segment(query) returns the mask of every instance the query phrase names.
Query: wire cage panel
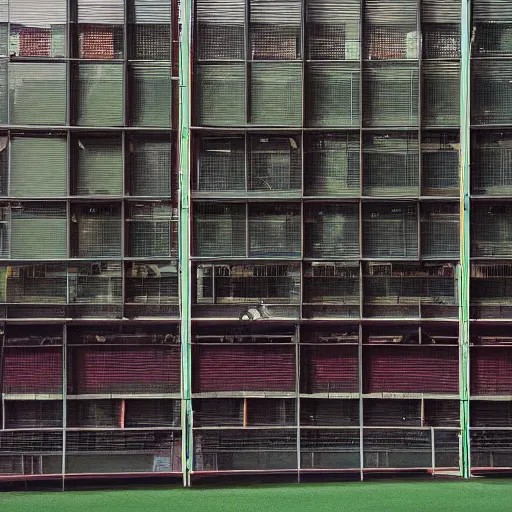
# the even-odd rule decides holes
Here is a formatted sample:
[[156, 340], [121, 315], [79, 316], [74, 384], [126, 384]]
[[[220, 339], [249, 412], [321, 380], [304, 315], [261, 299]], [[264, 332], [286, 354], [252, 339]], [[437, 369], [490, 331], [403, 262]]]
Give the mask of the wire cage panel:
[[363, 142], [363, 194], [369, 196], [417, 196], [419, 192], [419, 147], [417, 134], [412, 132], [400, 133], [391, 133], [382, 134], [365, 134]]
[[63, 385], [62, 374], [62, 357], [61, 346], [49, 347], [43, 346], [28, 348], [5, 348], [3, 360], [3, 393], [22, 394], [61, 394]]
[[193, 393], [234, 392], [295, 392], [295, 348], [291, 346], [265, 346], [232, 344], [234, 345], [195, 345], [193, 356]]
[[512, 132], [506, 131], [504, 132], [478, 132], [474, 134], [472, 145], [472, 161], [471, 186], [473, 194], [492, 195], [505, 195], [512, 194]]
[[443, 0], [424, 0], [421, 5], [422, 9], [421, 15], [422, 23], [423, 47], [423, 58], [428, 59], [435, 59], [460, 58], [460, 22], [461, 0], [454, 0], [447, 2]]
[[194, 471], [201, 472], [234, 471], [290, 470], [297, 469], [297, 437], [296, 430], [269, 430], [208, 430], [194, 433]]
[[360, 167], [359, 142], [359, 134], [349, 133], [314, 135], [307, 138], [304, 147], [305, 168], [304, 177], [304, 187], [306, 195], [331, 196], [359, 196], [360, 185], [359, 180]]
[[470, 370], [471, 382], [471, 395], [476, 396], [510, 396], [512, 387], [512, 355], [507, 347], [473, 347], [471, 351]]
[[[487, 263], [473, 263], [471, 267], [471, 273], [470, 292], [473, 318], [508, 318], [512, 313], [512, 268], [509, 262], [491, 262]], [[490, 339], [495, 340], [492, 336]]]
[[250, 123], [269, 126], [301, 126], [302, 122], [302, 67], [300, 63], [287, 62], [283, 63], [263, 62], [255, 62], [250, 65], [249, 73], [250, 79], [249, 102], [250, 114]]
[[195, 166], [196, 172], [193, 178], [193, 188], [198, 191], [203, 192], [209, 192], [213, 191], [219, 193], [231, 191], [245, 191], [245, 143], [243, 137], [232, 137], [226, 138], [222, 137], [202, 137], [197, 142], [199, 149], [197, 153]]
[[395, 0], [364, 0], [364, 58], [369, 60], [412, 59], [418, 59], [417, 5], [414, 0], [399, 1]]
[[423, 203], [421, 209], [421, 253], [424, 258], [458, 258], [459, 254], [459, 239], [460, 235], [459, 222], [459, 205], [456, 203]]
[[66, 210], [64, 204], [31, 203], [13, 206], [11, 210], [11, 225], [10, 256], [14, 259], [52, 259], [67, 258], [67, 233]]
[[76, 73], [74, 85], [75, 89], [76, 101], [75, 121], [77, 125], [88, 126], [122, 126], [123, 122], [123, 66], [119, 64], [99, 64], [79, 63], [75, 69]]
[[52, 428], [58, 428], [62, 426], [62, 402], [54, 400], [41, 400], [13, 401], [9, 400], [5, 402], [5, 429]]
[[301, 427], [314, 426], [322, 427], [349, 426], [359, 426], [359, 400], [355, 399], [319, 399], [301, 398], [300, 409], [300, 423]]
[[226, 204], [200, 203], [194, 205], [194, 254], [201, 257], [246, 256], [246, 207], [242, 204]]
[[506, 401], [472, 401], [470, 412], [471, 417], [470, 421], [471, 427], [477, 427], [481, 428], [490, 427], [512, 427], [512, 402]]
[[415, 203], [397, 203], [393, 204], [383, 203], [363, 204], [363, 255], [367, 257], [384, 258], [418, 258], [418, 232], [417, 209]]
[[178, 472], [182, 471], [181, 450], [181, 433], [164, 431], [132, 431], [128, 432], [112, 431], [99, 432], [95, 431], [87, 431], [75, 432], [71, 431], [66, 434], [66, 474], [108, 474], [135, 473], [144, 474]]
[[438, 427], [454, 427], [456, 428], [460, 426], [460, 405], [459, 401], [453, 400], [429, 400], [424, 400], [424, 422], [425, 426]]
[[8, 73], [9, 83], [10, 123], [17, 125], [35, 125], [39, 124], [60, 125], [66, 125], [66, 65], [62, 63], [19, 63], [9, 63]]
[[178, 227], [175, 212], [169, 203], [137, 203], [129, 206], [128, 210], [127, 227], [129, 242], [128, 252], [130, 256], [140, 258], [144, 257], [148, 258], [177, 256], [177, 249]]
[[416, 64], [402, 63], [368, 64], [363, 73], [363, 97], [367, 99], [363, 107], [363, 124], [370, 127], [393, 126], [418, 126], [418, 108], [419, 82], [418, 68]]
[[363, 358], [363, 393], [421, 393], [458, 394], [459, 390], [458, 347], [441, 347], [414, 345], [405, 347], [394, 347], [379, 346], [365, 347]]
[[164, 347], [110, 346], [106, 344], [101, 346], [74, 347], [68, 350], [69, 355], [68, 366], [68, 393], [74, 395], [88, 394], [133, 393], [151, 394], [156, 393], [179, 393], [180, 381], [180, 356], [179, 349], [172, 347]]
[[363, 447], [364, 459], [363, 464], [365, 469], [412, 469], [419, 468], [426, 469], [432, 467], [432, 447], [431, 432], [427, 430], [412, 429], [402, 429], [398, 430], [386, 429], [373, 429], [365, 428], [363, 431]]
[[328, 126], [360, 126], [360, 73], [359, 64], [337, 63], [308, 63], [306, 70], [306, 111], [307, 125], [315, 127]]
[[508, 57], [512, 51], [512, 10], [510, 6], [507, 2], [492, 0], [478, 0], [473, 7], [473, 17], [474, 31], [472, 47], [472, 56], [481, 57]]
[[289, 60], [301, 58], [301, 24], [302, 6], [300, 0], [250, 0], [249, 52], [252, 60]]
[[498, 468], [509, 469], [512, 465], [512, 435], [510, 431], [488, 429], [483, 430], [470, 430], [471, 464], [471, 469], [476, 470], [480, 469], [487, 470]]
[[155, 137], [147, 138], [134, 138], [129, 139], [128, 149], [129, 151], [129, 182], [130, 194], [134, 196], [170, 196], [172, 191], [171, 175], [172, 171], [171, 152], [171, 142], [167, 139], [160, 140]]
[[512, 124], [512, 91], [509, 84], [512, 80], [512, 68], [511, 63], [507, 60], [479, 60], [472, 63], [471, 98], [471, 120], [472, 124], [492, 125]]
[[245, 0], [196, 0], [196, 60], [244, 60], [245, 52], [244, 32], [245, 26]]
[[71, 229], [73, 252], [73, 257], [85, 258], [120, 257], [122, 253], [121, 240], [121, 232], [122, 228], [120, 207], [117, 205], [104, 205], [99, 203], [95, 205], [88, 206], [76, 205], [71, 220], [72, 224]]
[[195, 86], [196, 108], [195, 112], [196, 124], [202, 126], [220, 126], [245, 125], [246, 121], [245, 102], [246, 87], [245, 76], [245, 64], [233, 63], [223, 64], [202, 64], [196, 66], [195, 77]]
[[327, 0], [308, 0], [306, 10], [306, 37], [307, 59], [312, 60], [359, 60], [360, 54], [360, 0], [343, 0], [339, 2], [331, 2]]
[[359, 470], [360, 466], [360, 433], [359, 429], [330, 430], [311, 429], [313, 430], [303, 428], [300, 432], [300, 440], [301, 470]]
[[459, 186], [459, 138], [458, 134], [449, 132], [444, 133], [430, 132], [424, 132], [421, 144], [422, 170], [422, 195], [441, 196], [458, 196]]
[[[9, 195], [13, 197], [48, 197], [65, 196], [67, 191], [67, 142], [65, 137], [15, 137], [11, 139], [11, 157], [10, 190]], [[0, 153], [0, 170], [2, 165], [2, 158], [7, 156], [7, 149]], [[0, 190], [8, 184], [0, 177]]]
[[59, 475], [62, 471], [62, 460], [63, 438], [62, 432], [32, 431], [8, 431], [0, 432], [0, 475], [17, 476], [48, 475]]
[[460, 462], [459, 455], [459, 432], [452, 430], [439, 430], [435, 429], [432, 433], [434, 437], [434, 463], [435, 469], [440, 468], [453, 468], [458, 470]]
[[74, 144], [76, 153], [76, 166], [74, 180], [74, 194], [80, 196], [95, 195], [123, 195], [123, 158], [121, 137], [84, 137], [75, 138]]
[[6, 205], [0, 204], [0, 257], [9, 258], [10, 252], [10, 231], [9, 227], [10, 221], [10, 208]]
[[226, 399], [220, 399], [211, 398], [207, 399], [195, 399], [192, 401], [193, 407], [193, 427], [208, 427], [231, 426], [236, 426], [240, 427], [244, 426], [244, 412], [246, 408], [247, 399], [230, 398]]
[[78, 57], [82, 59], [123, 59], [123, 45], [124, 31], [122, 25], [96, 24], [84, 24], [80, 23], [78, 26]]
[[359, 258], [359, 209], [357, 204], [323, 204], [311, 203], [306, 205], [304, 226], [305, 234], [305, 256], [315, 258]]
[[512, 209], [508, 204], [488, 203], [483, 204], [473, 204], [472, 209], [471, 246], [471, 253], [473, 257], [511, 256], [512, 252]]
[[459, 124], [460, 112], [459, 100], [460, 80], [460, 65], [456, 62], [425, 62], [423, 65], [423, 124], [427, 126], [456, 126]]
[[358, 393], [358, 354], [357, 347], [343, 346], [329, 346], [323, 345], [311, 346], [301, 346], [300, 354], [301, 364], [301, 393], [309, 394], [322, 393]]
[[363, 411], [364, 413], [363, 421], [365, 426], [399, 426], [420, 427], [422, 422], [421, 401], [417, 400], [385, 399], [365, 399]]
[[[94, 262], [94, 263], [81, 264], [74, 266], [70, 266], [68, 271], [69, 303], [74, 304], [91, 305], [98, 304], [100, 309], [109, 304], [122, 304], [122, 286], [121, 267], [119, 263]], [[88, 311], [85, 307], [83, 311]], [[109, 311], [106, 307], [104, 311]]]
[[171, 76], [168, 65], [156, 64], [135, 63], [130, 66], [131, 80], [131, 124], [135, 126], [154, 127], [171, 127], [171, 114], [172, 92]]
[[248, 190], [256, 193], [267, 194], [277, 193], [282, 194], [292, 191], [301, 192], [301, 139], [297, 136], [273, 136], [267, 137], [255, 136], [250, 138], [249, 147]]
[[295, 257], [301, 255], [301, 219], [300, 206], [295, 204], [289, 205], [281, 205], [249, 205], [249, 218], [248, 222], [249, 238], [249, 255], [252, 257], [269, 257], [284, 256]]

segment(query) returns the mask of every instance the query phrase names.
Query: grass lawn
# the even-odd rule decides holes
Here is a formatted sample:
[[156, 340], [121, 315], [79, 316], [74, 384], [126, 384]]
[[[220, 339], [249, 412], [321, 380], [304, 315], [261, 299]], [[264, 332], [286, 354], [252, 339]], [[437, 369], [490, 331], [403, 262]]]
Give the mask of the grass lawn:
[[237, 487], [185, 489], [181, 488], [171, 489], [49, 492], [6, 492], [0, 494], [0, 512], [153, 512], [187, 511], [224, 512], [301, 511], [396, 512], [408, 511], [421, 512], [488, 512], [512, 512], [512, 480], [482, 480], [469, 481], [375, 482], [356, 483], [269, 485], [249, 487]]

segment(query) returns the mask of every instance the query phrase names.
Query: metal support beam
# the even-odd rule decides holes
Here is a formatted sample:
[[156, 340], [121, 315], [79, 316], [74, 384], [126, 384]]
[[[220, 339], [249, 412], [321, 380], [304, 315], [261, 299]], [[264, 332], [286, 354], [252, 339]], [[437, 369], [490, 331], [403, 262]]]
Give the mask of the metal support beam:
[[190, 486], [190, 472], [193, 468], [192, 412], [191, 395], [191, 311], [190, 280], [191, 267], [190, 258], [190, 198], [189, 194], [190, 160], [190, 50], [191, 0], [181, 0], [179, 25], [180, 30], [179, 73], [180, 80], [179, 97], [179, 133], [180, 197], [180, 212], [181, 216], [179, 244], [181, 310], [181, 361], [182, 433], [182, 466], [184, 486]]
[[460, 230], [460, 264], [458, 270], [459, 308], [460, 400], [460, 420], [461, 426], [460, 463], [461, 475], [464, 479], [470, 477], [469, 400], [469, 351], [470, 335], [469, 331], [470, 303], [470, 207], [469, 198], [470, 146], [470, 78], [471, 36], [471, 0], [462, 0], [461, 11], [461, 68], [460, 91]]

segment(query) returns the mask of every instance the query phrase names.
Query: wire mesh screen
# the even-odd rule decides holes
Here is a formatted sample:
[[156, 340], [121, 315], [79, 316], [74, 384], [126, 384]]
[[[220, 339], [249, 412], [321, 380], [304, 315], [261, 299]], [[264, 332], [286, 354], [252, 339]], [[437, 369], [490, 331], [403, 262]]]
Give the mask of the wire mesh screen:
[[506, 132], [478, 132], [474, 134], [472, 146], [472, 167], [471, 180], [472, 192], [475, 194], [492, 195], [503, 195], [512, 193], [512, 132], [504, 131]]
[[134, 196], [170, 196], [172, 191], [171, 176], [171, 144], [169, 140], [162, 140], [152, 137], [151, 139], [133, 138], [129, 139], [129, 172], [130, 194]]
[[123, 26], [102, 24], [101, 25], [87, 24], [78, 24], [78, 56], [82, 59], [123, 59]]
[[427, 59], [456, 58], [460, 57], [460, 18], [461, 2], [458, 0], [447, 2], [440, 0], [424, 0], [421, 5], [422, 10], [421, 14], [422, 24], [423, 46], [423, 57]]
[[5, 59], [1, 60], [0, 58], [0, 120], [4, 123], [8, 123], [8, 102], [9, 104], [8, 95], [9, 91], [8, 78], [8, 64]]
[[459, 239], [460, 235], [459, 222], [459, 205], [456, 203], [440, 203], [436, 204], [428, 203], [423, 203], [421, 213], [421, 252], [423, 257], [428, 258], [458, 258], [459, 252]]
[[416, 205], [412, 203], [397, 203], [393, 205], [384, 203], [385, 204], [365, 204], [363, 210], [363, 256], [368, 257], [418, 258], [418, 226]]
[[250, 84], [249, 97], [250, 119], [251, 123], [269, 126], [300, 126], [302, 122], [302, 67], [300, 63], [287, 62], [283, 63], [261, 62], [253, 62], [250, 67]]
[[95, 431], [67, 432], [66, 441], [66, 473], [71, 474], [142, 473], [156, 473], [181, 471], [181, 443], [180, 434], [166, 431], [132, 431], [128, 432], [112, 431], [99, 432]]
[[210, 398], [208, 399], [193, 399], [193, 415], [194, 427], [236, 426], [242, 427], [244, 423], [244, 400], [235, 398], [221, 399]]
[[177, 241], [178, 233], [177, 221], [173, 216], [173, 211], [170, 204], [162, 203], [138, 203], [130, 206], [129, 209], [127, 222], [129, 242], [129, 255], [133, 257], [145, 257], [149, 258], [158, 257], [168, 257], [177, 255]]
[[379, 399], [366, 399], [364, 402], [364, 414], [363, 421], [365, 426], [421, 426], [422, 416], [420, 400]]
[[121, 222], [120, 208], [116, 205], [99, 205], [76, 207], [71, 220], [72, 224], [72, 241], [74, 244], [74, 252], [73, 256], [81, 258], [114, 257], [120, 257], [122, 253], [121, 240], [121, 231], [122, 227]]
[[355, 399], [316, 399], [302, 398], [300, 406], [300, 422], [301, 426], [359, 426], [359, 401]]
[[512, 251], [512, 208], [507, 204], [500, 204], [493, 203], [489, 204], [474, 204], [472, 208], [471, 243], [471, 252], [473, 257], [502, 256], [509, 256]]
[[209, 192], [210, 191], [220, 192], [229, 191], [245, 191], [245, 154], [244, 139], [240, 137], [224, 138], [216, 138], [204, 137], [198, 140], [199, 149], [196, 164], [196, 176], [193, 177], [194, 181], [194, 188], [199, 191]]
[[22, 206], [13, 206], [11, 210], [11, 237], [10, 242], [11, 258], [24, 259], [58, 259], [67, 257], [67, 232], [66, 209], [64, 204], [27, 203]]
[[194, 469], [199, 472], [236, 471], [284, 470], [297, 468], [297, 439], [296, 430], [208, 430], [194, 433]]
[[131, 25], [130, 52], [131, 58], [138, 60], [158, 60], [169, 61], [171, 58], [171, 26], [167, 24], [137, 24]]
[[196, 66], [195, 82], [196, 108], [195, 115], [197, 124], [209, 126], [244, 125], [246, 121], [245, 104], [245, 64], [231, 63], [223, 64], [202, 64]]
[[265, 137], [257, 136], [250, 138], [249, 147], [249, 163], [248, 190], [264, 193], [281, 192], [301, 189], [301, 142], [299, 137], [289, 136], [290, 137], [277, 136]]
[[[7, 134], [0, 134], [0, 196], [6, 196], [8, 192], [9, 184], [9, 152], [8, 139]], [[13, 179], [11, 176], [11, 180]]]
[[460, 427], [460, 403], [455, 400], [425, 400], [424, 405], [424, 422], [426, 426], [439, 427]]
[[482, 0], [475, 3], [473, 11], [474, 35], [473, 33], [472, 56], [494, 57], [508, 56], [512, 50], [512, 10], [506, 2], [491, 0]]
[[471, 466], [473, 470], [478, 469], [503, 468], [510, 468], [512, 465], [512, 433], [509, 431], [487, 429], [483, 430], [476, 430], [470, 431], [471, 461]]
[[360, 72], [358, 64], [340, 63], [308, 63], [306, 74], [306, 87], [307, 95], [306, 114], [308, 126], [360, 126]]
[[296, 417], [296, 405], [295, 400], [289, 399], [248, 399], [246, 409], [246, 424], [249, 426], [295, 426], [297, 422]]
[[121, 267], [119, 263], [109, 262], [111, 263], [97, 263], [81, 264], [70, 268], [68, 272], [69, 302], [79, 304], [97, 304], [101, 305], [110, 304], [118, 304], [122, 303], [122, 286]]
[[512, 402], [492, 401], [475, 401], [472, 405], [470, 413], [471, 417], [471, 427], [512, 427]]
[[301, 221], [300, 206], [293, 204], [291, 205], [250, 205], [248, 226], [249, 234], [249, 255], [253, 257], [293, 256], [300, 256], [301, 252]]
[[443, 133], [427, 132], [423, 134], [421, 146], [422, 160], [422, 195], [443, 196], [458, 196], [459, 184], [459, 138], [457, 133]]
[[363, 435], [364, 467], [370, 469], [382, 469], [393, 468], [395, 469], [432, 468], [432, 448], [431, 433], [429, 430], [409, 429], [391, 430], [393, 429], [374, 429], [364, 428]]
[[306, 10], [307, 25], [306, 30], [306, 43], [308, 59], [313, 60], [359, 60], [360, 32], [360, 2], [356, 0], [344, 0], [340, 2], [331, 2], [327, 0], [308, 0]]
[[381, 63], [369, 65], [363, 72], [363, 95], [366, 99], [363, 109], [363, 125], [376, 127], [383, 126], [418, 126], [418, 98], [419, 90], [417, 65], [406, 63]]
[[312, 429], [302, 428], [300, 434], [301, 470], [337, 470], [344, 469], [359, 470], [360, 466], [360, 434], [359, 429], [329, 430]]
[[472, 63], [471, 112], [471, 122], [474, 124], [487, 124], [491, 125], [508, 124], [512, 123], [512, 90], [510, 86], [512, 79], [512, 68], [510, 62], [506, 60], [479, 60]]
[[38, 401], [34, 400], [20, 401], [13, 401], [9, 400], [5, 402], [5, 425], [6, 429], [46, 428], [58, 428], [62, 426], [62, 401], [50, 400]]
[[470, 368], [471, 380], [471, 394], [475, 396], [496, 396], [508, 394], [512, 380], [512, 354], [508, 351], [508, 347], [499, 347], [482, 346], [478, 347], [474, 347], [471, 354]]
[[[512, 306], [512, 268], [508, 263], [498, 262], [493, 263], [473, 263], [471, 270], [471, 281], [470, 285], [471, 299], [471, 304], [474, 306], [472, 315], [476, 318], [507, 318], [510, 314], [510, 306]], [[492, 336], [487, 338], [487, 342], [492, 344], [497, 343], [497, 339]]]
[[357, 258], [359, 254], [359, 205], [355, 204], [327, 204], [323, 205], [311, 204], [306, 206], [304, 226], [305, 234], [305, 253], [307, 257], [320, 258]]
[[363, 194], [378, 196], [414, 196], [419, 194], [419, 148], [417, 134], [412, 132], [398, 133], [393, 133], [370, 135], [365, 135], [363, 143]]
[[231, 60], [244, 59], [244, 46], [245, 4], [244, 0], [197, 0], [196, 5], [196, 59], [201, 60]]
[[0, 474], [17, 476], [40, 475], [59, 475], [62, 471], [62, 456], [63, 436], [62, 432], [40, 431], [9, 431], [0, 433]]
[[305, 140], [304, 155], [305, 161], [304, 186], [306, 195], [329, 195], [344, 196], [359, 195], [360, 184], [359, 179], [359, 135], [351, 133], [341, 134], [315, 135], [309, 137]]
[[226, 256], [245, 256], [246, 252], [246, 209], [244, 204], [225, 204], [204, 203], [194, 205], [194, 255], [199, 256], [215, 257]]
[[457, 126], [459, 123], [459, 110], [460, 68], [458, 62], [425, 62], [423, 65], [423, 124], [429, 126]]

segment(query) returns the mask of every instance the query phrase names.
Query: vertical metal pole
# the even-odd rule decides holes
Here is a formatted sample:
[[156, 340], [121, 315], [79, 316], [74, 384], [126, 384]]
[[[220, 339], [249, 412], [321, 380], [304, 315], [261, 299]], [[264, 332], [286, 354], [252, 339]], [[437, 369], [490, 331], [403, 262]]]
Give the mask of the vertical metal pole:
[[470, 246], [469, 176], [470, 156], [470, 49], [471, 27], [471, 0], [462, 0], [461, 11], [461, 69], [460, 92], [460, 120], [461, 124], [460, 133], [460, 264], [457, 270], [459, 297], [459, 328], [460, 382], [460, 420], [461, 426], [460, 461], [461, 477], [469, 479], [470, 473], [469, 405], [469, 323]]
[[191, 0], [181, 0], [179, 6], [180, 10], [179, 21], [180, 32], [179, 61], [179, 81], [180, 85], [179, 102], [179, 150], [180, 180], [180, 244], [179, 249], [181, 292], [181, 387], [182, 409], [182, 459], [183, 481], [184, 486], [190, 486], [190, 472], [193, 468], [193, 458], [191, 384], [191, 333], [190, 260], [190, 208], [189, 185], [190, 163], [190, 44]]

